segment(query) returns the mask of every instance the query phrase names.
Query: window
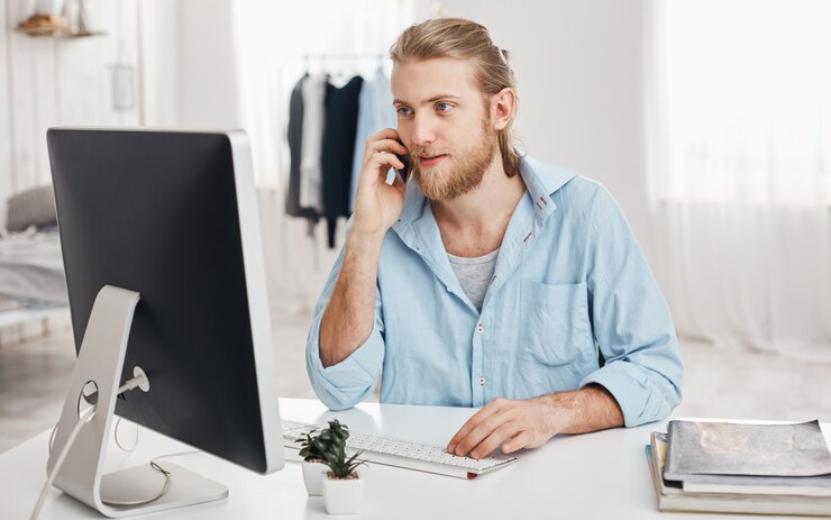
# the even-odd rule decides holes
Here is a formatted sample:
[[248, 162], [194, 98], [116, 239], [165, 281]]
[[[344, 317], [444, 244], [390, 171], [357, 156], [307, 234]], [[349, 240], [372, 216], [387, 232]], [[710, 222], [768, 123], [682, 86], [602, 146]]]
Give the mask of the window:
[[658, 201], [800, 206], [831, 206], [831, 28], [831, 0], [654, 0], [653, 9], [647, 107], [652, 157], [651, 188]]

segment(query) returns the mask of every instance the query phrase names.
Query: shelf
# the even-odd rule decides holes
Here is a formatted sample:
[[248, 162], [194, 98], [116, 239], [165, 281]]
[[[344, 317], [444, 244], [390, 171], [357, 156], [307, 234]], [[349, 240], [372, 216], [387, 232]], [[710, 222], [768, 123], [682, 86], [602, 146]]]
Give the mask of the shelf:
[[34, 14], [17, 26], [15, 30], [33, 37], [72, 38], [78, 38], [104, 35], [106, 33], [102, 31], [96, 31], [85, 29], [78, 30], [71, 28], [65, 17], [50, 15]]

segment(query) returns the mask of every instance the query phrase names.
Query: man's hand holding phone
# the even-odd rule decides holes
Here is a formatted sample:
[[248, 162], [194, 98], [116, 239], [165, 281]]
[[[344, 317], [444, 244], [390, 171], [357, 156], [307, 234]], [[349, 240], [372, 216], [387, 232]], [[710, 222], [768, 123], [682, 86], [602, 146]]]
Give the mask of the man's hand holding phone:
[[386, 232], [399, 217], [403, 209], [406, 190], [406, 183], [396, 175], [391, 185], [384, 181], [391, 167], [408, 171], [407, 165], [396, 155], [405, 155], [409, 152], [402, 143], [396, 130], [387, 128], [371, 136], [366, 143], [363, 165], [359, 178], [352, 227], [348, 236], [338, 279], [320, 325], [319, 355], [322, 366], [328, 367], [339, 363], [350, 355], [367, 339], [373, 329], [378, 258]]
[[393, 225], [400, 215], [403, 207], [407, 184], [397, 175], [390, 186], [385, 180], [391, 168], [403, 171], [405, 181], [409, 172], [409, 164], [397, 156], [402, 156], [406, 159], [408, 152], [395, 129], [388, 128], [380, 131], [370, 137], [366, 142], [363, 166], [359, 176], [352, 233], [359, 233], [364, 236], [382, 238], [388, 229]]

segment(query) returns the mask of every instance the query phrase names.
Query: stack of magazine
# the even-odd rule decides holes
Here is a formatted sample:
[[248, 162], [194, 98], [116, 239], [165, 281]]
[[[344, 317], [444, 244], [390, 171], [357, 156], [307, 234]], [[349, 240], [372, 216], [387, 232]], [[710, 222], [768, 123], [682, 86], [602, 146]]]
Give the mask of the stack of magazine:
[[646, 450], [660, 511], [684, 511], [808, 515], [831, 515], [831, 456], [818, 421], [790, 424], [743, 424], [724, 422], [673, 420], [668, 423], [667, 433], [653, 432]]

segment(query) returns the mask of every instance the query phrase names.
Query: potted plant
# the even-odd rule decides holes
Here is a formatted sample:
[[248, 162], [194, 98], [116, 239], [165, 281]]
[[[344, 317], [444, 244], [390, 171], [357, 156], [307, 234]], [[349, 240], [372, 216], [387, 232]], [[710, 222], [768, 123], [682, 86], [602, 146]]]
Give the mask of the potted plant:
[[347, 459], [344, 445], [335, 447], [334, 452], [330, 451], [324, 454], [324, 458], [329, 469], [323, 482], [323, 495], [325, 507], [329, 514], [357, 514], [361, 501], [364, 487], [364, 481], [356, 470], [358, 466], [366, 463], [362, 461], [355, 461], [361, 452], [357, 452]]
[[322, 495], [323, 475], [330, 469], [325, 462], [326, 455], [330, 453], [334, 454], [338, 447], [345, 448], [346, 440], [349, 435], [348, 428], [336, 419], [329, 422], [329, 428], [308, 433], [305, 438], [301, 438], [296, 441], [301, 443], [301, 449], [299, 454], [303, 459], [302, 468], [304, 481], [307, 491], [311, 495]]

